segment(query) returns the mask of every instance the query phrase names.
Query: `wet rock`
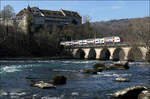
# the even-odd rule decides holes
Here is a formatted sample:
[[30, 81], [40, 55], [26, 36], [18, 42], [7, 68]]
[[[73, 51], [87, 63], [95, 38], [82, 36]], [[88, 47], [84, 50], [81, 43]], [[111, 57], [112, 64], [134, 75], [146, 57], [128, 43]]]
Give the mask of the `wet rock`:
[[85, 73], [93, 74], [97, 74], [97, 72], [91, 69], [88, 69], [83, 71]]
[[107, 68], [105, 67], [104, 63], [96, 63], [93, 67], [93, 69], [87, 69], [82, 72], [92, 74], [97, 74], [97, 72], [101, 72]]
[[54, 84], [57, 85], [66, 84], [67, 80], [68, 79], [64, 76], [62, 75], [58, 75], [53, 78], [52, 79]]
[[107, 67], [106, 69], [109, 70], [122, 70], [129, 69], [129, 67], [128, 62], [124, 62], [126, 63], [115, 63], [108, 66]]
[[79, 93], [77, 92], [72, 92], [71, 95], [74, 96], [79, 96]]
[[36, 83], [31, 85], [31, 86], [40, 88], [44, 89], [55, 88], [57, 87], [52, 84], [41, 81], [40, 81]]
[[116, 82], [129, 82], [131, 81], [125, 78], [119, 78], [121, 77], [115, 79]]
[[105, 65], [103, 64], [105, 63], [96, 63], [93, 67], [93, 68], [95, 72], [100, 72], [106, 69]]
[[133, 87], [126, 88], [117, 92], [116, 91], [113, 95], [112, 93], [112, 97], [116, 98], [117, 99], [138, 99], [138, 96], [142, 91], [148, 89], [144, 86], [131, 86]]
[[138, 99], [150, 99], [150, 91], [148, 90], [144, 90], [138, 95]]
[[8, 93], [6, 92], [0, 92], [0, 96], [6, 95], [7, 97]]

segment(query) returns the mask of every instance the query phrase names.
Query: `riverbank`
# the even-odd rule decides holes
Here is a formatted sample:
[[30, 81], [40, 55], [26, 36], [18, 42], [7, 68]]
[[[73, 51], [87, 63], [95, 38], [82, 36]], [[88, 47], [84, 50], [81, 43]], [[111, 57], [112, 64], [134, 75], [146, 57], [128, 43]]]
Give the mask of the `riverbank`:
[[[0, 58], [0, 61], [4, 60], [9, 61], [9, 60], [12, 61], [23, 61], [21, 60], [25, 61], [29, 61], [40, 60], [42, 61], [47, 60], [80, 60], [80, 59], [74, 58], [71, 56], [55, 56], [53, 57], [8, 57]], [[144, 62], [148, 64], [150, 63], [150, 62], [144, 61], [128, 61], [131, 62], [136, 62], [134, 63], [139, 62]], [[117, 62], [117, 61], [110, 60], [106, 60], [92, 59], [94, 60], [104, 61], [108, 61]], [[91, 59], [81, 59], [83, 60], [89, 60], [90, 62]], [[124, 59], [123, 61], [125, 61]]]
[[75, 59], [73, 57], [69, 56], [55, 56], [53, 57], [8, 57], [0, 58], [0, 60], [53, 60], [66, 59]]

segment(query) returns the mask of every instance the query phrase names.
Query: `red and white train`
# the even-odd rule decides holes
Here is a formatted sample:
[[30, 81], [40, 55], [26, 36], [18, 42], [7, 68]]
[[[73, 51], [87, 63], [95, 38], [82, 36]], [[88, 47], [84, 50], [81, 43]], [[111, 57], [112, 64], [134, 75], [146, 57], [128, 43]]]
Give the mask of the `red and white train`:
[[116, 36], [111, 36], [113, 37], [108, 37], [100, 38], [90, 39], [78, 40], [68, 41], [64, 41], [60, 42], [60, 45], [67, 46], [84, 46], [88, 45], [86, 46], [95, 45], [107, 44], [112, 43], [120, 43], [121, 41], [120, 37]]

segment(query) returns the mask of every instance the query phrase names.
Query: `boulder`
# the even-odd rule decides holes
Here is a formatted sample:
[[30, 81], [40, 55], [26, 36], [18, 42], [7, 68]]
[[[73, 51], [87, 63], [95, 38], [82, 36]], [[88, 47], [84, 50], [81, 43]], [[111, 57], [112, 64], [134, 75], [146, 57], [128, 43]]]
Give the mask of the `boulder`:
[[138, 99], [150, 99], [150, 91], [148, 90], [144, 90], [138, 95]]
[[112, 93], [112, 97], [119, 99], [138, 99], [138, 96], [142, 91], [148, 89], [144, 86], [131, 86], [131, 87], [123, 89], [123, 90], [118, 91], [113, 94]]
[[129, 69], [129, 67], [128, 62], [124, 62], [126, 63], [115, 63], [110, 65], [105, 68], [108, 70], [122, 70]]
[[125, 78], [119, 78], [121, 77], [115, 79], [116, 82], [129, 82], [131, 81]]
[[39, 81], [39, 82], [32, 84], [31, 86], [40, 88], [44, 89], [55, 88], [57, 87], [52, 84], [48, 83], [47, 83], [43, 81]]
[[53, 82], [53, 84], [57, 85], [66, 84], [67, 80], [68, 79], [64, 76], [62, 75], [58, 75], [52, 78]]
[[79, 93], [77, 92], [72, 92], [71, 95], [74, 96], [79, 96]]
[[93, 70], [89, 69], [82, 71], [85, 73], [93, 74], [97, 74], [97, 72]]
[[93, 67], [93, 68], [95, 72], [100, 72], [106, 69], [105, 65], [103, 64], [105, 63], [96, 63]]

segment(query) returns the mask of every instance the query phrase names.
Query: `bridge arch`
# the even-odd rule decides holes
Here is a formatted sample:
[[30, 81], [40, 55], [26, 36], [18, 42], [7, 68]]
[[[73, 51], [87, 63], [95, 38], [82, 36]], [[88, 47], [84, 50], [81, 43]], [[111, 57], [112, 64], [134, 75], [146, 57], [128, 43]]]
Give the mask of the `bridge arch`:
[[107, 48], [103, 48], [100, 53], [100, 60], [109, 60], [110, 58], [110, 54], [111, 56], [109, 49]]
[[141, 49], [137, 47], [134, 47], [130, 49], [128, 53], [128, 60], [131, 61], [141, 61], [143, 59], [143, 55]]
[[78, 59], [84, 59], [85, 58], [85, 54], [84, 49], [83, 51], [80, 47], [76, 52], [74, 57]]
[[89, 51], [88, 55], [88, 59], [96, 59], [96, 52], [94, 48], [91, 48]]
[[124, 60], [125, 56], [125, 52], [124, 51], [122, 48], [119, 47], [115, 49], [113, 53], [112, 60], [115, 61]]

